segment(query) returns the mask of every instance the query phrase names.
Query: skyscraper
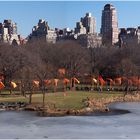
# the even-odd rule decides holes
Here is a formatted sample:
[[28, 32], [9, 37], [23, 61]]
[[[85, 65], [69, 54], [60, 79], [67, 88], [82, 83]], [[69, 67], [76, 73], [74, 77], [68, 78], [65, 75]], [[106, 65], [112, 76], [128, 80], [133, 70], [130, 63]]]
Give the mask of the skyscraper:
[[113, 45], [118, 42], [118, 33], [119, 35], [118, 25], [117, 14], [116, 10], [114, 6], [110, 4], [106, 4], [104, 7], [104, 10], [102, 12], [102, 20], [101, 27], [102, 41], [103, 45]]

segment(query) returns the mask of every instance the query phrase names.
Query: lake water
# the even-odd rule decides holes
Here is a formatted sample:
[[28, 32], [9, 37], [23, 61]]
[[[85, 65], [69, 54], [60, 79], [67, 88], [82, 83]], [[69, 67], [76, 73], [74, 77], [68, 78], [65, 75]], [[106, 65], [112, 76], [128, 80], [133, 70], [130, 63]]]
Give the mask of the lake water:
[[16, 139], [20, 138], [21, 139], [25, 138], [32, 139], [39, 138], [37, 139], [47, 138], [51, 139], [52, 138], [58, 138], [62, 139], [65, 138], [69, 139], [76, 138], [74, 139], [80, 138], [78, 139], [85, 138], [85, 139], [92, 138], [96, 138], [96, 139], [100, 138], [107, 139], [111, 138], [116, 139], [120, 138], [124, 139], [127, 138], [129, 139], [140, 138], [140, 103], [117, 103], [110, 105], [111, 108], [128, 110], [132, 113], [112, 114], [94, 114], [96, 115], [91, 114], [88, 116], [77, 116], [55, 117], [38, 117], [34, 112], [30, 112], [20, 111], [22, 112], [8, 111], [9, 112], [1, 111], [0, 114], [0, 139], [7, 138]]

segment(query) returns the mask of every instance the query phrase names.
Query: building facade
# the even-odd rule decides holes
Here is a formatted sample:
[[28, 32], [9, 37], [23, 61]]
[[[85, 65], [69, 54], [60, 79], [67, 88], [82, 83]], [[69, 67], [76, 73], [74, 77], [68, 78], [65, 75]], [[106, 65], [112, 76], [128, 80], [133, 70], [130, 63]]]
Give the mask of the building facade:
[[122, 28], [120, 29], [119, 38], [119, 43], [120, 47], [131, 46], [135, 45], [140, 44], [140, 27], [136, 27], [138, 28]]
[[40, 19], [38, 23], [38, 25], [33, 27], [32, 32], [29, 37], [29, 40], [40, 39], [42, 39], [49, 43], [55, 43], [56, 41], [57, 35], [55, 31], [55, 30], [50, 29], [49, 25], [48, 27], [48, 22], [44, 21], [46, 20]]
[[8, 43], [11, 44], [16, 45], [20, 45], [20, 35], [17, 34], [17, 24], [13, 22], [10, 20], [4, 20], [4, 22], [2, 23], [0, 23], [0, 42]]
[[102, 41], [103, 45], [113, 45], [117, 43], [118, 41], [118, 36], [119, 32], [118, 27], [117, 12], [114, 6], [110, 4], [106, 4], [104, 7], [104, 10], [102, 12], [101, 30], [102, 37]]
[[102, 45], [102, 39], [101, 35], [97, 34], [97, 33], [93, 34], [82, 34], [78, 36], [77, 40], [81, 45], [86, 47], [89, 48], [95, 48], [103, 46]]
[[61, 29], [57, 28], [55, 29], [57, 36], [57, 41], [68, 40], [74, 40], [74, 31], [68, 28]]

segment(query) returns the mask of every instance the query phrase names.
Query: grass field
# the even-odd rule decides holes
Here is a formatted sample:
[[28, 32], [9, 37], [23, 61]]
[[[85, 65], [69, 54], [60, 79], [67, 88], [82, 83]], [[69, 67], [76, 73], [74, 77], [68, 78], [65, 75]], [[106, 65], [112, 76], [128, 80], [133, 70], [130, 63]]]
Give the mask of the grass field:
[[[100, 98], [110, 98], [116, 96], [121, 96], [124, 94], [121, 92], [104, 92], [100, 93], [95, 91], [90, 92], [80, 91], [69, 91], [67, 92], [62, 92], [50, 93], [46, 93], [45, 99], [45, 103], [48, 104], [53, 107], [55, 103], [55, 107], [57, 108], [66, 109], [79, 109], [83, 107], [83, 105], [82, 100], [88, 97], [91, 98], [99, 99]], [[0, 102], [12, 102], [21, 101], [28, 102], [29, 100], [28, 96], [26, 97], [21, 96], [13, 95], [12, 96], [7, 94], [8, 95], [2, 96], [0, 98]], [[42, 104], [43, 97], [41, 93], [40, 94], [36, 94], [34, 93], [32, 97], [32, 103], [35, 104]]]

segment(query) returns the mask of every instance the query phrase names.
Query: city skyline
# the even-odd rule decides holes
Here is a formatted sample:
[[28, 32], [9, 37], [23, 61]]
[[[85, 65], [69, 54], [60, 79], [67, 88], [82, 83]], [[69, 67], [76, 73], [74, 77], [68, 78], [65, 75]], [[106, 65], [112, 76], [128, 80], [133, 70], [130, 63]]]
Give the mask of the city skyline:
[[[4, 19], [10, 19], [15, 22], [17, 23], [18, 30], [18, 34], [20, 34], [25, 37], [26, 37], [32, 32], [32, 28], [36, 25], [39, 19], [43, 19], [47, 21], [49, 26], [53, 29], [56, 28], [64, 28], [68, 27], [73, 30], [76, 26], [76, 22], [80, 20], [81, 17], [85, 16], [86, 13], [89, 12], [96, 18], [96, 31], [100, 33], [101, 23], [101, 15], [105, 4], [109, 3], [113, 4], [117, 11], [118, 22], [119, 28], [126, 27], [124, 28], [131, 27], [135, 27], [139, 26], [139, 23], [140, 15], [135, 13], [139, 13], [140, 11], [139, 7], [140, 1], [134, 1], [136, 2], [128, 1], [122, 1], [124, 2], [118, 1], [110, 1], [112, 2], [104, 1], [87, 1], [89, 2], [81, 1], [68, 1], [70, 2], [64, 1], [36, 1], [38, 2], [32, 1], [27, 2], [13, 1], [15, 2], [10, 1], [8, 2], [0, 2], [1, 6], [0, 13], [1, 13], [0, 22], [3, 22]], [[130, 7], [131, 5], [131, 9], [130, 11]], [[9, 10], [4, 10], [7, 9]]]

